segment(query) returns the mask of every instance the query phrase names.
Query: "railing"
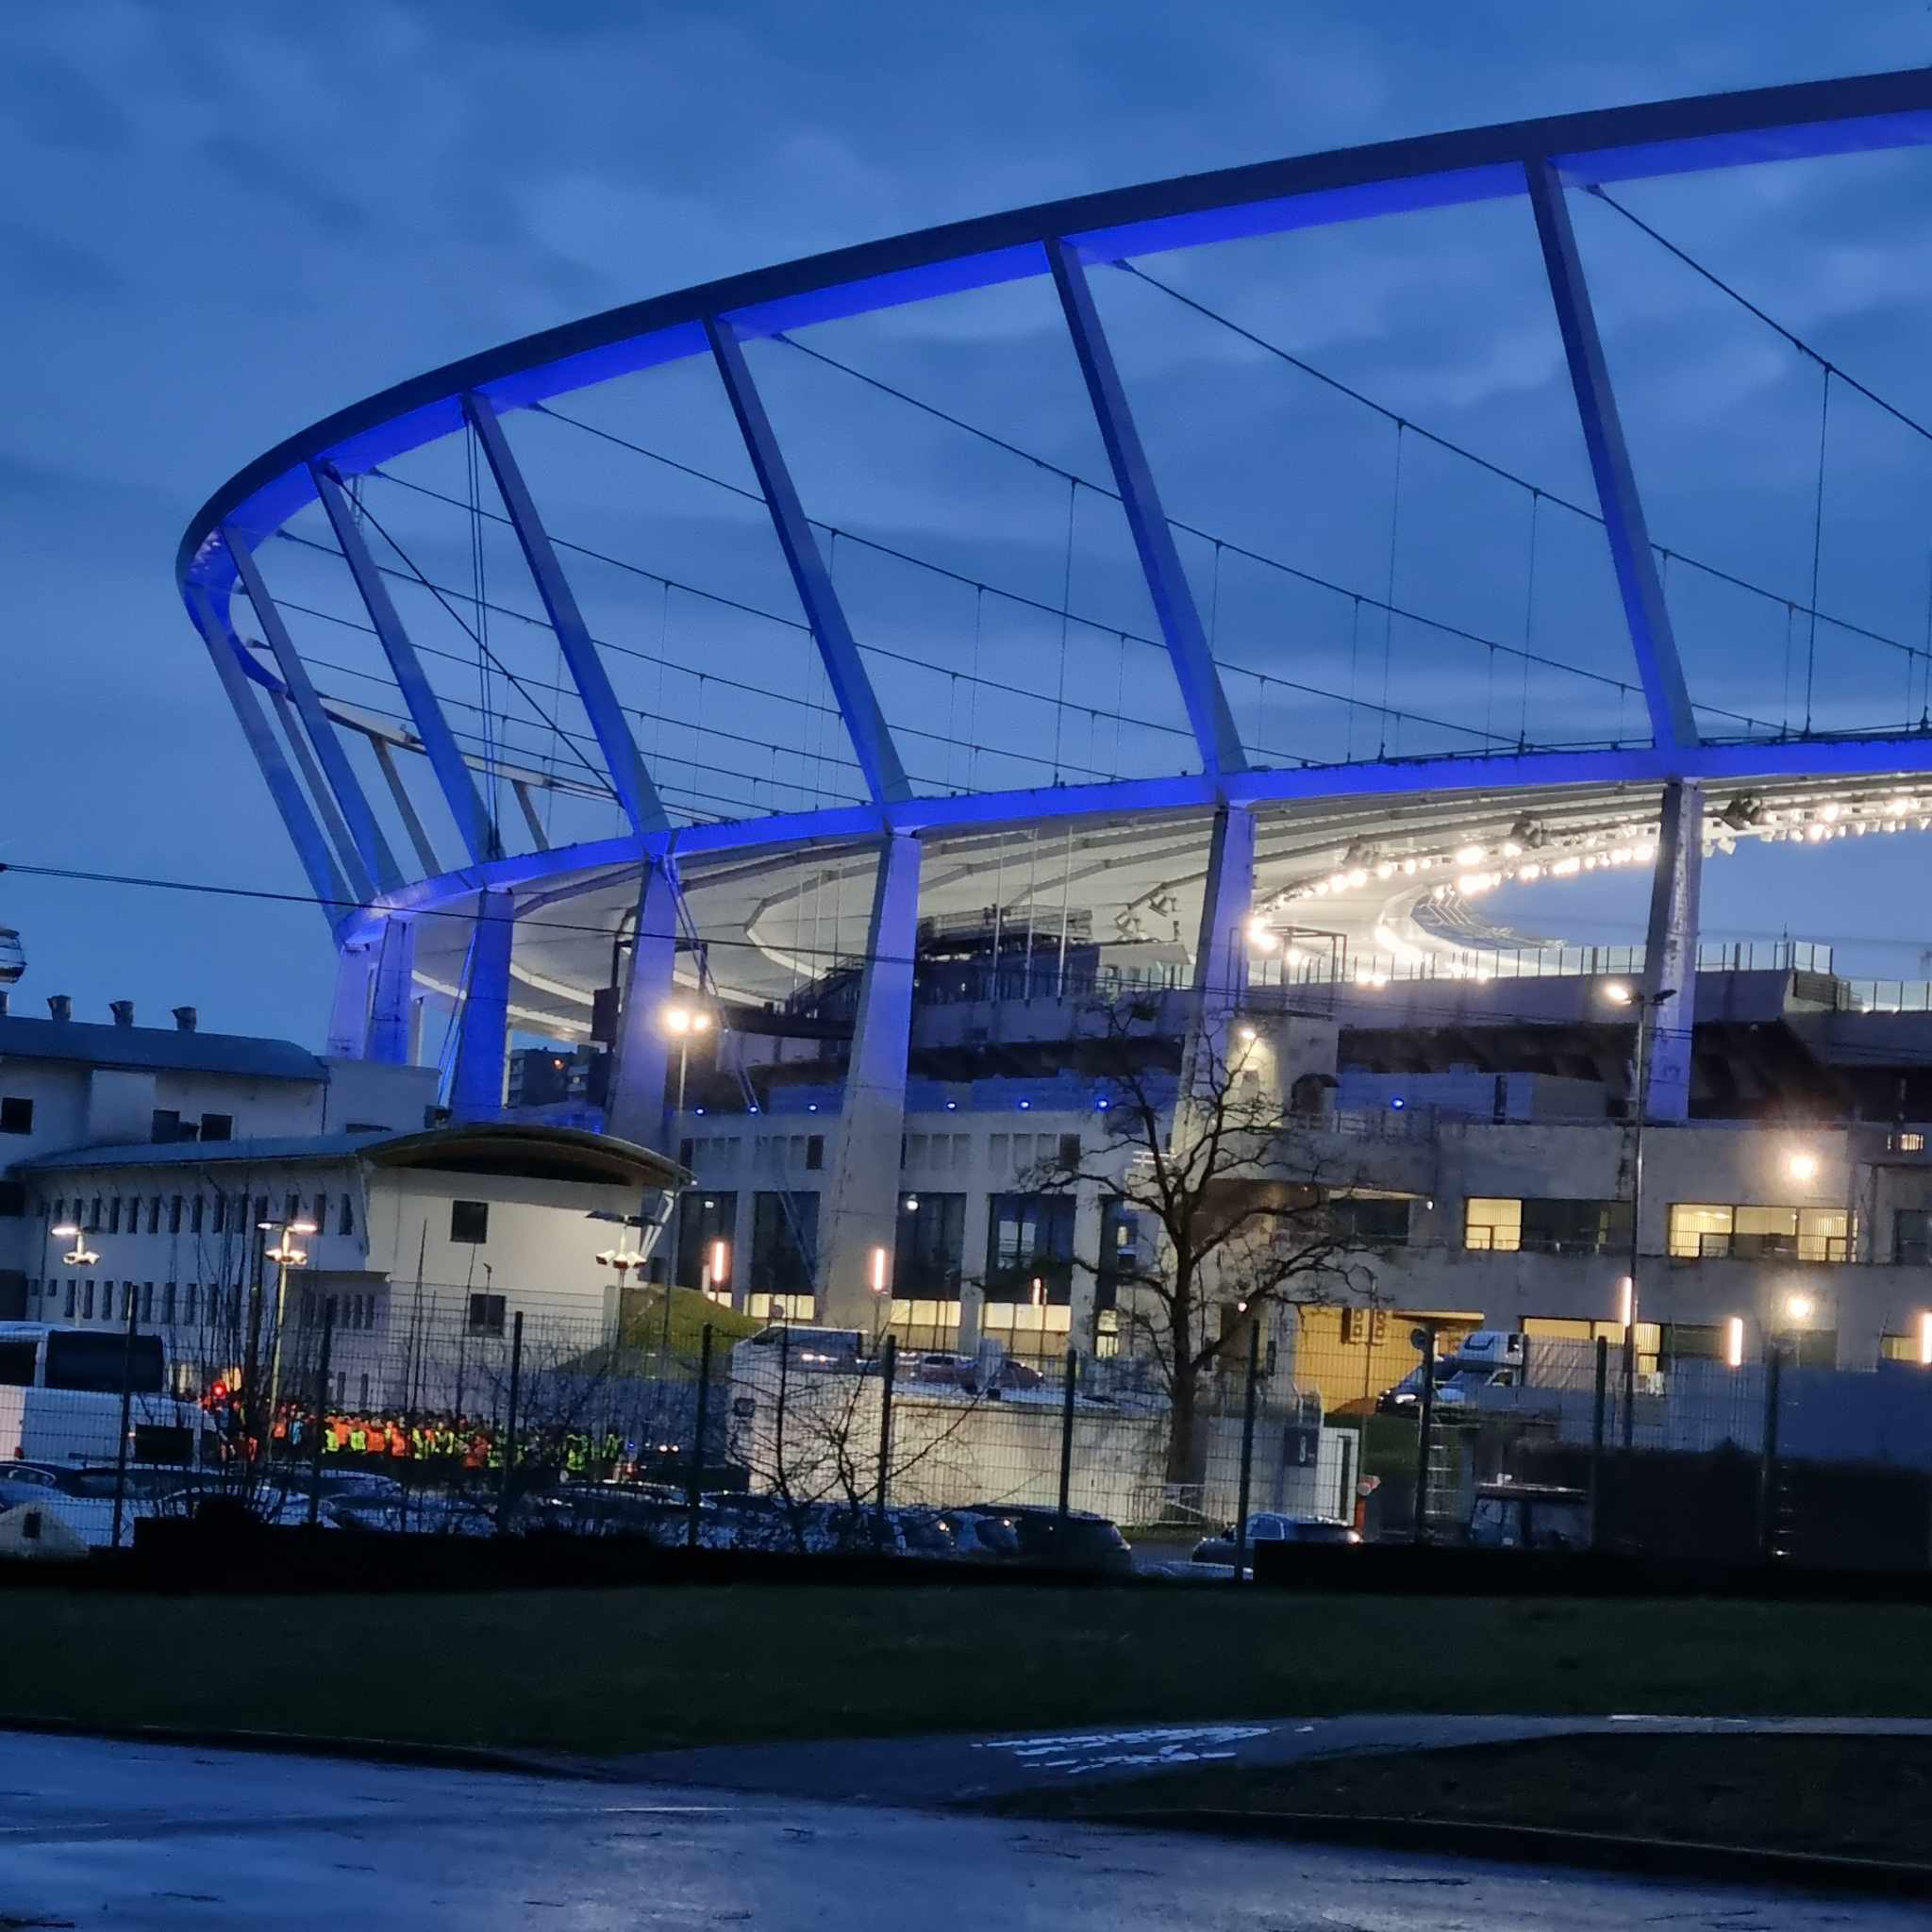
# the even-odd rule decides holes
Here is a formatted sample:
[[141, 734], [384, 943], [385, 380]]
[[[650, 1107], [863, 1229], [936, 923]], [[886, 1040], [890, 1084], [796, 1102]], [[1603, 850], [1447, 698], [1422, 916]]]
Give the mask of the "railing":
[[[1257, 960], [1250, 974], [1250, 985], [1288, 987], [1341, 983], [1372, 988], [1411, 981], [1467, 981], [1554, 977], [1639, 977], [1644, 970], [1645, 945], [1491, 947], [1466, 944], [1429, 953], [1411, 948], [1399, 955], [1383, 950], [1338, 956], [1331, 951], [1299, 953], [1291, 937], [1285, 952]], [[1788, 972], [1828, 974], [1832, 972], [1832, 947], [1819, 942], [1781, 940], [1774, 941], [1713, 942], [1698, 946], [1697, 971], [1713, 973]], [[1932, 983], [1921, 982], [1921, 1008], [1932, 998]]]
[[1836, 986], [1835, 1010], [1866, 1013], [1932, 1012], [1932, 981], [1898, 979], [1861, 979], [1839, 981]]
[[1849, 1237], [1838, 1236], [1770, 1233], [1728, 1233], [1702, 1231], [1693, 1236], [1674, 1238], [1669, 1245], [1670, 1257], [1678, 1260], [1714, 1258], [1745, 1259], [1785, 1259], [1823, 1263], [1843, 1263], [1850, 1258]]

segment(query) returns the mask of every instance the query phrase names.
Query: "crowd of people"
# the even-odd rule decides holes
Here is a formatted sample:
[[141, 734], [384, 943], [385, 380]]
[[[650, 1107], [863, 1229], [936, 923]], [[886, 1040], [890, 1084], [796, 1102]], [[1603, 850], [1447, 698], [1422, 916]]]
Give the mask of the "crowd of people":
[[[268, 1451], [271, 1457], [309, 1458], [319, 1455], [325, 1464], [401, 1474], [405, 1471], [442, 1480], [504, 1469], [508, 1449], [508, 1430], [500, 1421], [468, 1418], [454, 1412], [411, 1415], [376, 1411], [329, 1411], [321, 1416], [319, 1445], [315, 1433], [319, 1423], [314, 1410], [293, 1403], [279, 1406], [269, 1430]], [[570, 1425], [534, 1424], [517, 1429], [515, 1464], [555, 1470], [569, 1477], [594, 1480], [638, 1475], [642, 1457], [661, 1462], [675, 1458], [676, 1445], [629, 1441], [612, 1426], [599, 1430]], [[231, 1448], [251, 1454], [257, 1446], [239, 1405], [210, 1405], [219, 1430]]]

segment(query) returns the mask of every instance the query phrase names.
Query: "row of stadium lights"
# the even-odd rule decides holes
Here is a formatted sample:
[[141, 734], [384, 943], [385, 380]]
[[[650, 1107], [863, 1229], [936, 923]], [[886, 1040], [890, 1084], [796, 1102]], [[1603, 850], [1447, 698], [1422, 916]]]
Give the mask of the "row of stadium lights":
[[[1283, 890], [1271, 901], [1270, 912], [1282, 912], [1297, 902], [1366, 889], [1372, 878], [1384, 883], [1433, 872], [1440, 864], [1458, 867], [1456, 879], [1433, 884], [1427, 895], [1440, 902], [1475, 898], [1507, 882], [1531, 883], [1618, 868], [1654, 865], [1659, 844], [1656, 824], [1641, 824], [1615, 843], [1618, 834], [1594, 831], [1560, 842], [1575, 847], [1555, 860], [1526, 857], [1525, 837], [1543, 843], [1537, 827], [1519, 820], [1516, 834], [1492, 848], [1473, 841], [1445, 854], [1429, 854], [1357, 865]], [[1823, 843], [1851, 836], [1932, 830], [1927, 800], [1901, 793], [1871, 807], [1832, 800], [1820, 805], [1767, 808], [1748, 799], [1733, 800], [1717, 818], [1726, 829], [1706, 840], [1705, 857], [1735, 854], [1738, 836], [1756, 836], [1766, 842]], [[1307, 963], [1310, 955], [1282, 941], [1264, 914], [1248, 923], [1250, 946], [1266, 956], [1280, 951], [1289, 969]], [[1377, 948], [1404, 966], [1420, 962], [1426, 955], [1379, 923], [1374, 934]], [[1494, 969], [1453, 960], [1445, 971], [1448, 977], [1494, 978]], [[1374, 967], [1358, 967], [1354, 976], [1358, 985], [1387, 986], [1391, 975]]]

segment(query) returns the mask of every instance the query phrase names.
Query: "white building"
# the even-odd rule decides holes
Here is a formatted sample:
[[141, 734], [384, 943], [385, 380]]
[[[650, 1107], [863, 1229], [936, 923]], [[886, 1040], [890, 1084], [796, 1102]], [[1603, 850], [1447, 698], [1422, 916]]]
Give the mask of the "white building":
[[[0, 1146], [8, 1156], [0, 1189], [0, 1314], [118, 1327], [132, 1307], [138, 1326], [164, 1333], [177, 1357], [212, 1359], [209, 1347], [282, 1293], [291, 1323], [315, 1321], [332, 1300], [338, 1397], [363, 1401], [404, 1334], [503, 1336], [521, 1313], [593, 1340], [616, 1319], [618, 1282], [597, 1256], [626, 1243], [616, 1222], [658, 1214], [671, 1163], [619, 1140], [550, 1125], [441, 1124], [434, 1069], [318, 1058], [288, 1042], [204, 1034], [186, 1020], [173, 1031], [137, 1027], [130, 1015], [113, 1025], [0, 1016]], [[312, 1223], [285, 1285], [268, 1251], [288, 1223]]]

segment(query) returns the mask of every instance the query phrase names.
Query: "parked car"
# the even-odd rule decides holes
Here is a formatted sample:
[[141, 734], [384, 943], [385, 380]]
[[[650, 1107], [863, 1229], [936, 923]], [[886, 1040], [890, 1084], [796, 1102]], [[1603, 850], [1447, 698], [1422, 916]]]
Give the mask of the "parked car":
[[1544, 1484], [1499, 1481], [1477, 1486], [1468, 1530], [1468, 1544], [1479, 1548], [1582, 1550], [1590, 1548], [1590, 1500], [1587, 1491]]
[[[408, 1533], [490, 1537], [498, 1534], [496, 1514], [470, 1496], [436, 1491], [426, 1491], [391, 1499], [353, 1499], [325, 1504], [325, 1512], [338, 1528], [387, 1535]], [[277, 1520], [306, 1520], [307, 1498], [291, 1498], [287, 1509], [295, 1513]]]
[[1069, 1511], [1065, 1517], [1052, 1505], [976, 1504], [961, 1513], [975, 1518], [974, 1535], [1009, 1536], [1015, 1546], [1010, 1560], [1087, 1573], [1125, 1575], [1132, 1573], [1132, 1548], [1115, 1523], [1091, 1511]]
[[531, 1498], [527, 1508], [534, 1526], [591, 1536], [641, 1538], [660, 1546], [681, 1546], [689, 1538], [690, 1508], [687, 1491], [669, 1484], [568, 1483]]
[[[1260, 1542], [1293, 1542], [1305, 1544], [1358, 1545], [1363, 1538], [1348, 1524], [1337, 1518], [1293, 1515], [1271, 1511], [1252, 1513], [1247, 1521], [1246, 1541], [1250, 1549]], [[1232, 1567], [1236, 1559], [1237, 1526], [1230, 1525], [1215, 1536], [1203, 1540], [1192, 1552], [1191, 1562]]]

